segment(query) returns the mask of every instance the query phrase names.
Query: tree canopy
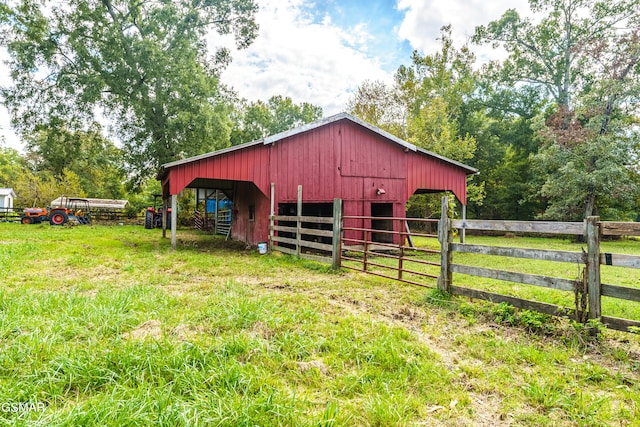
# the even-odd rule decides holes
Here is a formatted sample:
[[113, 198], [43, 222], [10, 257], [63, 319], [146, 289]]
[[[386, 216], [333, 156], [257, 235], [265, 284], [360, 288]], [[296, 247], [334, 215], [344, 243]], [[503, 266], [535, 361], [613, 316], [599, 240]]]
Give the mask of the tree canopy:
[[230, 60], [228, 51], [222, 47], [209, 55], [207, 36], [212, 32], [219, 35], [232, 34], [238, 48], [247, 47], [256, 36], [255, 14], [258, 8], [253, 0], [190, 0], [151, 2], [135, 0], [72, 0], [64, 2], [21, 0], [14, 7], [4, 4], [0, 10], [1, 41], [7, 48], [11, 57], [9, 64], [14, 85], [2, 88], [3, 101], [11, 113], [14, 126], [26, 135], [42, 127], [54, 127], [61, 123], [74, 130], [87, 130], [101, 113], [109, 120], [113, 133], [122, 141], [130, 168], [141, 177], [153, 172], [162, 163], [228, 145], [232, 125], [227, 117], [228, 104], [223, 97], [218, 77], [219, 72]]

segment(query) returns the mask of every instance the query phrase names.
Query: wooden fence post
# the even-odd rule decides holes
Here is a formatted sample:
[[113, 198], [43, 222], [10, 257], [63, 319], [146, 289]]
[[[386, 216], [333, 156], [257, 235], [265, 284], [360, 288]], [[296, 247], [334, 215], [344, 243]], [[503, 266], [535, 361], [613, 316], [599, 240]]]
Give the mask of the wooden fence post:
[[332, 268], [337, 269], [341, 267], [342, 229], [342, 199], [338, 198], [335, 198], [333, 208], [333, 227], [332, 246], [333, 244], [332, 253]]
[[270, 188], [270, 206], [269, 229], [269, 250], [271, 251], [274, 243], [273, 239], [275, 234], [274, 231], [275, 222], [274, 218], [275, 214], [275, 184], [276, 183], [272, 182]]
[[298, 185], [297, 194], [297, 216], [296, 239], [296, 255], [300, 258], [301, 250], [301, 233], [302, 223], [301, 219], [302, 213], [302, 185]]
[[442, 199], [441, 212], [441, 217], [439, 222], [438, 231], [439, 240], [441, 245], [441, 268], [440, 275], [438, 279], [438, 289], [442, 291], [448, 292], [452, 281], [451, 260], [451, 245], [453, 240], [453, 236], [448, 215], [448, 197], [444, 196]]
[[589, 319], [599, 319], [601, 316], [601, 287], [600, 264], [600, 240], [599, 217], [595, 216], [589, 216], [586, 221], [586, 238], [588, 247], [586, 272], [587, 280], [587, 286], [589, 306]]

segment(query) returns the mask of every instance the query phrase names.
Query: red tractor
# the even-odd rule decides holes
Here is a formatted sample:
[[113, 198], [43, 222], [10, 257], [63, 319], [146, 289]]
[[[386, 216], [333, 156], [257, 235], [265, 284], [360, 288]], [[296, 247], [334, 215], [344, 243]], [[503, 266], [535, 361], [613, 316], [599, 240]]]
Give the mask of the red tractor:
[[[154, 200], [153, 207], [148, 207], [145, 212], [145, 218], [144, 225], [145, 229], [162, 228], [163, 208], [157, 208], [157, 199], [163, 196], [159, 194], [153, 194]], [[171, 229], [171, 207], [167, 211], [167, 229]]]

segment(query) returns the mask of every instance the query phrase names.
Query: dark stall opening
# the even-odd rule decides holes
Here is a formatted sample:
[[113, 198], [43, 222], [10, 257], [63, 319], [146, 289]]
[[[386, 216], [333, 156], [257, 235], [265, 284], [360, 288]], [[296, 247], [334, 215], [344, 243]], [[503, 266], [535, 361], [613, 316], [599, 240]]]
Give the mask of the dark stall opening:
[[[386, 218], [384, 219], [372, 219], [371, 224], [371, 229], [376, 230], [393, 231], [393, 219], [389, 219], [393, 217], [393, 203], [371, 203], [371, 217]], [[382, 243], [393, 243], [394, 241], [392, 233], [380, 233], [372, 232], [372, 241]]]

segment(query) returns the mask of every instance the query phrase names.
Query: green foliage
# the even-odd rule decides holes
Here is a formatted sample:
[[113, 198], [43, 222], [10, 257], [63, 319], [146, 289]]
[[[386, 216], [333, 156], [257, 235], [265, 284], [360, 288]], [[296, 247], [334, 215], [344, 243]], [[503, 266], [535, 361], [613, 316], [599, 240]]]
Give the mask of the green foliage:
[[27, 137], [27, 147], [35, 169], [40, 172], [48, 173], [55, 177], [60, 176], [64, 170], [70, 171], [77, 175], [80, 181], [80, 185], [84, 193], [94, 198], [120, 199], [124, 196], [125, 189], [123, 184], [126, 180], [124, 158], [123, 152], [110, 141], [103, 137], [99, 126], [95, 125], [89, 132], [67, 130], [60, 122], [59, 127], [48, 128], [39, 127], [37, 131]]
[[552, 100], [556, 104], [539, 118], [537, 132], [543, 147], [535, 156], [539, 181], [532, 180], [534, 198], [541, 197], [549, 204], [543, 216], [554, 219], [573, 220], [604, 212], [620, 217], [623, 212], [628, 212], [639, 191], [637, 169], [634, 164], [638, 154], [638, 129], [631, 124], [638, 118], [637, 104], [633, 102], [640, 92], [639, 76], [640, 50], [640, 0], [600, 1], [530, 0], [531, 10], [540, 15], [540, 19], [521, 18], [515, 10], [507, 10], [501, 19], [477, 28], [473, 41], [503, 46], [510, 55], [503, 62], [490, 64], [485, 71], [495, 81], [508, 85], [524, 84]]
[[13, 188], [18, 180], [26, 171], [26, 163], [24, 159], [17, 150], [0, 146], [0, 187], [4, 187]]
[[15, 181], [14, 188], [17, 196], [13, 206], [17, 207], [48, 207], [52, 201], [61, 196], [78, 197], [86, 197], [86, 193], [82, 189], [80, 177], [75, 173], [67, 169], [63, 169], [61, 174], [56, 176], [46, 173], [35, 173], [29, 170], [25, 170], [21, 176]]
[[144, 177], [163, 163], [228, 145], [231, 125], [227, 117], [228, 106], [222, 97], [218, 81], [219, 70], [229, 62], [228, 52], [222, 48], [212, 56], [208, 55], [205, 37], [210, 33], [221, 35], [232, 34], [239, 49], [248, 46], [256, 36], [255, 14], [258, 6], [251, 0], [178, 1], [170, 2], [141, 2], [130, 0], [107, 0], [99, 2], [73, 1], [63, 4], [23, 0], [11, 7], [5, 6], [0, 17], [2, 24], [2, 39], [11, 54], [10, 65], [14, 86], [2, 89], [3, 101], [11, 113], [14, 125], [26, 136], [39, 125], [63, 122], [75, 129], [88, 129], [98, 108], [112, 121], [113, 127], [124, 144], [128, 162], [138, 177]]
[[235, 145], [256, 140], [288, 130], [319, 119], [322, 115], [322, 109], [309, 103], [294, 104], [290, 97], [273, 96], [265, 103], [261, 101], [252, 102], [247, 105], [240, 105], [238, 109], [240, 113], [231, 135], [231, 144]]

